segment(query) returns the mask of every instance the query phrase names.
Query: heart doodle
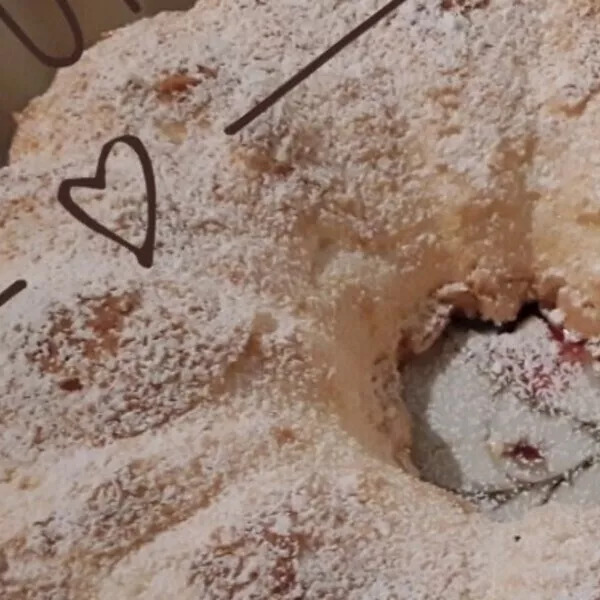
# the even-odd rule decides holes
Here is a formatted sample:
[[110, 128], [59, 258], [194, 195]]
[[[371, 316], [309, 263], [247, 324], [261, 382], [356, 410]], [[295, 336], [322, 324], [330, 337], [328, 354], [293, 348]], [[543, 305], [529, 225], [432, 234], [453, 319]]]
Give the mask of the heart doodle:
[[[144, 145], [139, 138], [131, 135], [124, 135], [110, 141], [104, 145], [98, 160], [96, 175], [90, 178], [82, 178], [66, 179], [60, 184], [58, 192], [58, 200], [69, 213], [83, 224], [99, 234], [126, 248], [135, 255], [140, 265], [148, 269], [153, 265], [156, 225], [156, 187], [152, 163]], [[119, 143], [124, 143], [134, 150], [142, 166], [146, 187], [147, 209], [147, 228], [144, 243], [139, 247], [135, 246], [94, 219], [73, 201], [71, 194], [73, 188], [87, 188], [101, 190], [106, 189], [106, 161], [114, 146]]]

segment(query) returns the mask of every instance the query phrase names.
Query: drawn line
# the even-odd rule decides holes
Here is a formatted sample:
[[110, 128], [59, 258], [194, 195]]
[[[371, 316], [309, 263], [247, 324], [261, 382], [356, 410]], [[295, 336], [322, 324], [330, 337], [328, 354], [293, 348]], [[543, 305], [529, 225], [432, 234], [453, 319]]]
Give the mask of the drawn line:
[[0, 294], [0, 306], [4, 305], [19, 293], [23, 291], [27, 286], [26, 281], [22, 280], [18, 280]]
[[16, 22], [7, 10], [0, 5], [0, 19], [8, 28], [20, 41], [39, 61], [48, 66], [58, 68], [69, 66], [75, 63], [81, 58], [84, 48], [83, 34], [76, 16], [72, 8], [67, 0], [56, 0], [58, 6], [70, 28], [74, 42], [74, 48], [72, 54], [66, 57], [54, 57], [44, 53]]
[[135, 0], [124, 0], [130, 10], [137, 13], [141, 11], [142, 9], [140, 3]]
[[236, 121], [227, 126], [224, 130], [225, 134], [232, 135], [236, 133], [274, 105], [281, 98], [288, 93], [351, 43], [406, 1], [407, 0], [393, 0], [387, 4], [333, 45], [278, 88], [270, 95]]

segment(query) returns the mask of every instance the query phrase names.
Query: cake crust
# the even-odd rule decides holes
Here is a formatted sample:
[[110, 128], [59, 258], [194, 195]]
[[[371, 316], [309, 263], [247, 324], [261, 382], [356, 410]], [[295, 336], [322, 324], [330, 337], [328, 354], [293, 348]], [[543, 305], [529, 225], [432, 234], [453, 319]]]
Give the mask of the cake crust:
[[[538, 299], [566, 313], [566, 325], [590, 337], [600, 334], [598, 268], [599, 153], [600, 67], [597, 38], [600, 16], [592, 1], [455, 3], [410, 0], [390, 18], [348, 48], [241, 133], [228, 138], [222, 129], [384, 3], [362, 1], [239, 3], [210, 0], [185, 13], [160, 15], [123, 28], [91, 49], [21, 114], [9, 166], [0, 171], [1, 281], [27, 278], [30, 287], [0, 310], [0, 598], [73, 599], [322, 598], [474, 599], [591, 597], [600, 592], [596, 538], [600, 509], [545, 506], [512, 523], [493, 523], [451, 495], [417, 479], [409, 464], [410, 422], [399, 402], [398, 349], [407, 354], [425, 349], [443, 328], [454, 305], [498, 321], [514, 318], [523, 302]], [[83, 227], [57, 203], [56, 192], [63, 179], [93, 175], [101, 145], [125, 133], [140, 136], [153, 160], [158, 193], [157, 245], [152, 269], [143, 269], [129, 252]], [[74, 192], [81, 207], [120, 235], [140, 244], [145, 232], [144, 186], [137, 160], [126, 148], [115, 148], [107, 164], [108, 188], [101, 192]]]

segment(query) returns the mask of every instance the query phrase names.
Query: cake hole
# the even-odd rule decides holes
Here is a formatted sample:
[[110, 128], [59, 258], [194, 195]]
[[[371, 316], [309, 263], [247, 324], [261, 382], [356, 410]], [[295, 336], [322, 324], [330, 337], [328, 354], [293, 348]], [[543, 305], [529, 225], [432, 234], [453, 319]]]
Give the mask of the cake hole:
[[516, 321], [497, 327], [486, 322], [455, 317], [437, 342], [427, 351], [401, 366], [404, 401], [413, 421], [411, 458], [423, 479], [466, 498], [493, 519], [508, 520], [518, 518], [531, 508], [553, 502], [588, 504], [600, 504], [600, 379], [593, 346], [567, 332], [552, 318], [557, 313], [542, 311], [536, 304], [524, 307]]

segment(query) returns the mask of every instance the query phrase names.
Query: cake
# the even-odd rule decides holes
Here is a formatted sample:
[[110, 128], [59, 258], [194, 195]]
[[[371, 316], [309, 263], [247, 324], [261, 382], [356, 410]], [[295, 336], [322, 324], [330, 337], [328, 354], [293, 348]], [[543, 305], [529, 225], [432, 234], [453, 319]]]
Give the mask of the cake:
[[[600, 595], [599, 508], [549, 505], [534, 509], [515, 522], [496, 523], [454, 494], [422, 481], [410, 459], [411, 423], [402, 400], [398, 363], [427, 349], [443, 330], [454, 309], [499, 323], [513, 319], [523, 304], [534, 300], [563, 313], [565, 326], [592, 340], [600, 334], [600, 236], [600, 143], [594, 133], [600, 125], [600, 12], [592, 0], [556, 2], [409, 0], [236, 135], [226, 136], [223, 129], [379, 7], [384, 2], [232, 2], [205, 0], [186, 13], [164, 14], [121, 28], [89, 50], [77, 64], [59, 72], [49, 91], [22, 111], [8, 166], [0, 171], [0, 288], [24, 278], [29, 287], [0, 308], [0, 596], [3, 600], [210, 599], [591, 599]], [[141, 138], [152, 160], [157, 189], [156, 243], [152, 268], [143, 268], [129, 251], [83, 226], [56, 201], [61, 181], [94, 175], [102, 145], [126, 133]], [[141, 243], [146, 229], [145, 188], [138, 159], [126, 145], [116, 145], [108, 158], [106, 190], [73, 190], [73, 197], [91, 216], [132, 243]]]

